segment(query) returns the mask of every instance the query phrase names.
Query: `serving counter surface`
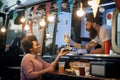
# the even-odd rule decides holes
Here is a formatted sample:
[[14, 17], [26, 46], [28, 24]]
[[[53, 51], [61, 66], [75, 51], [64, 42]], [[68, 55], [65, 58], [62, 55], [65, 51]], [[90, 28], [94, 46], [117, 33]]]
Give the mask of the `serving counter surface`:
[[68, 57], [61, 57], [60, 61], [61, 60], [66, 62], [66, 66], [64, 67], [68, 68], [70, 67], [69, 64], [69, 62], [79, 61], [80, 62], [86, 62], [90, 64], [90, 71], [89, 71], [92, 76], [97, 76], [111, 78], [111, 77], [115, 78], [119, 78], [120, 80], [120, 74], [119, 76], [120, 72], [120, 55], [113, 55], [99, 54], [85, 54], [81, 55], [75, 54], [73, 52], [73, 56], [72, 54], [68, 55], [65, 55]]
[[68, 80], [66, 79], [73, 80], [120, 80], [120, 79], [112, 78], [105, 78], [93, 76], [76, 76], [75, 74], [71, 74], [67, 72], [61, 73], [57, 72], [59, 71], [55, 71], [53, 72], [44, 74], [43, 76], [43, 80]]
[[112, 62], [110, 61], [116, 62], [120, 62], [120, 55], [115, 55], [101, 54], [83, 54], [79, 55], [77, 54], [71, 53], [67, 55], [65, 55], [74, 60], [82, 60], [95, 61], [109, 61]]

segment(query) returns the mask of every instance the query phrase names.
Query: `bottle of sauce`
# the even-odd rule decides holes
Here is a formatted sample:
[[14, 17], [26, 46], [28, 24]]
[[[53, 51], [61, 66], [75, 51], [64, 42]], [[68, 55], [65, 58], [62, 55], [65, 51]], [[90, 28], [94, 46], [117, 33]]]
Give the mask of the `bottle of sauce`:
[[107, 40], [106, 42], [105, 40], [105, 54], [109, 54], [110, 52], [111, 40]]

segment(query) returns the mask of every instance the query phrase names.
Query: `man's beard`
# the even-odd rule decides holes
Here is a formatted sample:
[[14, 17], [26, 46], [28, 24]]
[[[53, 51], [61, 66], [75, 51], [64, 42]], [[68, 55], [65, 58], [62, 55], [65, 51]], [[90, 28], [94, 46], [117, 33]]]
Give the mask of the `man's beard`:
[[97, 30], [93, 28], [93, 26], [91, 26], [91, 28], [88, 30], [86, 31], [89, 31], [89, 35], [91, 39], [94, 39], [97, 35]]

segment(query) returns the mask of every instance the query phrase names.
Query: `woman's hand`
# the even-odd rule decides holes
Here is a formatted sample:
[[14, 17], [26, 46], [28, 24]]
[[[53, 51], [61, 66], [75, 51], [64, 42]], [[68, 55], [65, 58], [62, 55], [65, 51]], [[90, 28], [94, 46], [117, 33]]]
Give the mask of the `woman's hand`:
[[67, 54], [68, 53], [70, 52], [68, 51], [63, 48], [62, 48], [58, 55], [60, 57]]
[[52, 67], [51, 68], [53, 72], [58, 62], [60, 57], [67, 54], [69, 51], [64, 51], [64, 47], [63, 49], [60, 50], [62, 51], [60, 51], [55, 59], [51, 64]]

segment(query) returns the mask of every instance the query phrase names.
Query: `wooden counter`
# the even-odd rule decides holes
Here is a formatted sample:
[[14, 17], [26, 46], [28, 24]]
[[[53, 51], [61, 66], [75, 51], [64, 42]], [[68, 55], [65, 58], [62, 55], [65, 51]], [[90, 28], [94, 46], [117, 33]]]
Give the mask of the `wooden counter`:
[[112, 78], [105, 78], [93, 76], [77, 76], [73, 74], [68, 74], [67, 72], [63, 73], [59, 73], [58, 71], [54, 71], [56, 72], [47, 73], [43, 75], [43, 79], [41, 80], [69, 80], [67, 79], [72, 80], [120, 80], [120, 79]]

